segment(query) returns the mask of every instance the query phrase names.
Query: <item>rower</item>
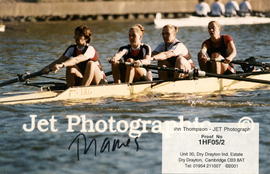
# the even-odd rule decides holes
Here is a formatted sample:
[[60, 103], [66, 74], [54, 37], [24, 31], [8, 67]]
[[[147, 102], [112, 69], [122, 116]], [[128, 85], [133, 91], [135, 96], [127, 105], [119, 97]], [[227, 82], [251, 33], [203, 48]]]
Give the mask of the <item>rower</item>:
[[77, 86], [87, 86], [95, 84], [96, 85], [100, 83], [101, 81], [105, 81], [106, 79], [105, 75], [101, 67], [101, 64], [98, 59], [99, 59], [98, 54], [94, 47], [90, 45], [91, 37], [92, 33], [89, 27], [85, 26], [86, 25], [82, 25], [75, 28], [74, 34], [75, 44], [69, 46], [60, 58], [45, 67], [42, 71], [47, 72], [52, 71], [56, 72], [65, 67], [66, 67], [66, 81], [68, 87]]
[[215, 17], [219, 17], [223, 15], [224, 15], [225, 10], [224, 6], [219, 0], [215, 0], [214, 4], [213, 2], [211, 6], [211, 11], [210, 16]]
[[206, 17], [210, 11], [210, 7], [209, 6], [205, 1], [206, 0], [198, 0], [199, 3], [195, 6], [195, 15], [198, 16], [202, 17]]
[[[210, 21], [208, 25], [208, 33], [209, 31], [210, 38], [204, 41], [198, 54], [198, 59], [199, 65], [201, 70], [208, 72], [220, 74], [226, 74], [235, 73], [235, 71], [231, 65], [229, 63], [235, 58], [236, 54], [236, 48], [233, 39], [230, 35], [222, 35], [220, 34], [221, 30], [221, 25], [216, 21]], [[223, 63], [219, 62], [215, 62], [215, 59], [224, 59]], [[209, 63], [208, 59], [212, 60]]]
[[[146, 64], [144, 65], [150, 64], [151, 56], [151, 49], [149, 45], [147, 44], [142, 43], [142, 41], [144, 33], [144, 27], [140, 24], [136, 24], [129, 29], [129, 40], [130, 44], [120, 47], [118, 51], [109, 61], [110, 62], [112, 66], [112, 70], [114, 81], [114, 83], [120, 83], [126, 81], [124, 82], [131, 83], [136, 81], [147, 80], [152, 80], [152, 75], [150, 69], [149, 71], [144, 68], [140, 67], [141, 65]], [[125, 65], [119, 62], [122, 57], [125, 61], [123, 62], [134, 63], [134, 66]]]
[[[153, 54], [152, 60], [157, 60], [158, 62], [158, 66], [163, 66], [184, 69], [182, 70], [188, 71], [195, 67], [194, 66], [194, 65], [188, 50], [184, 43], [176, 39], [176, 33], [178, 32], [178, 28], [176, 26], [170, 25], [165, 25], [162, 30], [162, 35], [164, 42], [160, 43], [155, 49], [152, 54]], [[185, 77], [185, 75], [184, 74], [180, 74], [176, 72], [173, 74], [169, 73], [166, 71], [159, 71], [158, 73], [159, 75], [159, 79], [164, 80], [174, 80], [176, 79]]]
[[234, 0], [230, 0], [226, 3], [225, 8], [225, 16], [228, 17], [237, 16], [237, 15], [239, 11], [239, 7], [238, 3]]
[[239, 12], [240, 16], [244, 17], [247, 16], [251, 15], [252, 11], [252, 8], [250, 2], [248, 0], [244, 0], [244, 1], [240, 3], [240, 8]]

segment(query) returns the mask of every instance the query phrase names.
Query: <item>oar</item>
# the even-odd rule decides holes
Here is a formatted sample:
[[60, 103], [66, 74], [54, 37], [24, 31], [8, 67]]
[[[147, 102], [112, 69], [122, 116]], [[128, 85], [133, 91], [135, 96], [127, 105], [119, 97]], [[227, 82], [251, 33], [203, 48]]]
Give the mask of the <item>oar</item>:
[[[236, 64], [240, 65], [244, 72], [250, 72], [254, 71], [255, 67], [255, 66], [264, 68], [265, 69], [266, 69], [270, 67], [270, 63], [258, 62], [257, 62], [255, 57], [250, 57], [250, 58], [243, 60], [245, 61], [241, 60], [234, 60], [229, 63]], [[210, 61], [219, 62], [223, 62], [226, 60], [224, 59], [218, 59], [210, 60], [210, 58], [206, 60]]]
[[[154, 65], [139, 65], [139, 67], [142, 67], [150, 69], [165, 71], [169, 71], [188, 74], [191, 76], [196, 77], [214, 77], [226, 79], [236, 80], [250, 82], [266, 84], [270, 84], [270, 81], [257, 79], [247, 78], [245, 76], [245, 78], [237, 76], [225, 75], [210, 73], [203, 71], [199, 71], [196, 69], [192, 71], [185, 71], [181, 69], [175, 68], [162, 67]], [[131, 66], [136, 66], [132, 63], [124, 62], [126, 63], [124, 64]]]
[[262, 67], [270, 67], [270, 63], [259, 62], [255, 61], [248, 61], [244, 60], [244, 61], [239, 60], [235, 60], [230, 62], [234, 64], [245, 65], [259, 66]]
[[[251, 57], [247, 59], [243, 61], [244, 60], [233, 60], [230, 62], [234, 64], [245, 65], [257, 66], [264, 67], [270, 67], [270, 63], [261, 62], [257, 62], [255, 57]], [[226, 60], [224, 59], [216, 59], [212, 60], [208, 59], [208, 61], [223, 62]]]
[[269, 56], [257, 56], [255, 57], [253, 56], [249, 58], [261, 59], [262, 57], [263, 59], [270, 58]]
[[228, 74], [228, 76], [232, 76], [237, 77], [235, 76], [240, 77], [244, 77], [252, 75], [255, 75], [268, 74], [270, 73], [270, 71], [255, 71], [253, 72], [244, 72], [233, 74]]
[[27, 80], [28, 79], [43, 75], [43, 74], [47, 74], [49, 72], [43, 72], [45, 71], [41, 70], [33, 73], [18, 74], [16, 78], [15, 78], [8, 80], [5, 81], [0, 83], [0, 87], [4, 86], [18, 82], [23, 82]]
[[[30, 74], [28, 73], [22, 74], [18, 74], [17, 77], [0, 83], [0, 87], [1, 87], [11, 84], [18, 82], [23, 82], [29, 79], [39, 76], [47, 78], [50, 78], [60, 80], [66, 80], [64, 79], [55, 78], [53, 77], [44, 76], [42, 75], [47, 74], [52, 70], [50, 70], [47, 72], [43, 70], [41, 70]], [[110, 72], [106, 72], [105, 75], [108, 76], [112, 75], [112, 71], [108, 71]]]
[[270, 84], [270, 81], [265, 80], [255, 79], [243, 77], [235, 76], [227, 75], [223, 75], [219, 74], [209, 73], [202, 71], [201, 74], [204, 74], [205, 72], [205, 76], [210, 77], [214, 77], [228, 79], [243, 81], [250, 82], [259, 83], [266, 84]]

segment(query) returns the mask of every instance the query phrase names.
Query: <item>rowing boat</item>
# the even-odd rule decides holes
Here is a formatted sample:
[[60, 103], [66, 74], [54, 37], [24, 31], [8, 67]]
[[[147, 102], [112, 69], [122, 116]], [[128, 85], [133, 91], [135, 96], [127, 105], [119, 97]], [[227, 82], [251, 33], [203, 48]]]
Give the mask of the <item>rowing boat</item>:
[[180, 27], [206, 27], [210, 21], [217, 21], [222, 25], [246, 25], [259, 24], [263, 24], [270, 23], [270, 17], [259, 17], [255, 16], [237, 17], [202, 17], [190, 16], [185, 18], [169, 19], [162, 19], [160, 13], [157, 13], [154, 22], [156, 28], [161, 28], [166, 25], [169, 24], [171, 24]]
[[[218, 92], [219, 93], [225, 92], [233, 90], [248, 90], [261, 87], [263, 86], [263, 84], [257, 83], [234, 80], [228, 79], [224, 79], [213, 77], [207, 77], [203, 78], [200, 78], [196, 80], [189, 80], [167, 81], [163, 81], [141, 82], [130, 84], [108, 84], [95, 86], [83, 87], [74, 87], [63, 90], [40, 91], [36, 92], [31, 92], [17, 95], [9, 96], [11, 94], [3, 95], [0, 99], [0, 104], [17, 104], [36, 103], [49, 102], [69, 100], [76, 100], [102, 98], [122, 98], [152, 93], [153, 94], [196, 94], [209, 94]], [[248, 76], [253, 79], [257, 79], [270, 80], [270, 74], [262, 74], [258, 75]]]

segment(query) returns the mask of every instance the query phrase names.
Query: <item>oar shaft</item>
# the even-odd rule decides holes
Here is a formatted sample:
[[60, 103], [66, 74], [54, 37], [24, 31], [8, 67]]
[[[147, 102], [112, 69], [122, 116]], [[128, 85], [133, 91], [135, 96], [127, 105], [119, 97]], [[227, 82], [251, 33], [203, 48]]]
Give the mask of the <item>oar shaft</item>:
[[229, 79], [243, 81], [250, 82], [259, 83], [266, 84], [270, 84], [270, 81], [257, 79], [248, 78], [244, 78], [235, 76], [225, 75], [217, 74], [209, 73], [205, 72], [205, 76], [211, 77], [215, 77], [220, 78]]
[[24, 75], [26, 76], [22, 76], [21, 80], [24, 81], [31, 78], [43, 75], [45, 73], [42, 71], [39, 71], [29, 74]]
[[15, 78], [13, 79], [12, 79], [5, 81], [1, 83], [0, 82], [0, 87], [5, 86], [10, 84], [15, 83], [19, 81], [19, 78]]
[[[241, 60], [232, 60], [230, 63], [234, 64], [245, 65], [259, 66], [264, 67], [270, 67], [270, 63], [260, 62], [255, 61], [251, 61], [243, 60], [245, 61]], [[214, 59], [212, 60], [208, 59], [208, 61], [219, 62], [224, 62], [225, 59]]]
[[238, 60], [235, 60], [230, 62], [234, 64], [245, 65], [250, 65], [257, 66], [266, 67], [270, 67], [270, 63], [258, 62], [250, 62]]
[[18, 82], [22, 82], [27, 81], [25, 80], [35, 77], [40, 76], [45, 73], [42, 71], [38, 71], [30, 74], [26, 74], [18, 75], [17, 78], [12, 79], [5, 81], [1, 83], [0, 82], [0, 87], [14, 83]]

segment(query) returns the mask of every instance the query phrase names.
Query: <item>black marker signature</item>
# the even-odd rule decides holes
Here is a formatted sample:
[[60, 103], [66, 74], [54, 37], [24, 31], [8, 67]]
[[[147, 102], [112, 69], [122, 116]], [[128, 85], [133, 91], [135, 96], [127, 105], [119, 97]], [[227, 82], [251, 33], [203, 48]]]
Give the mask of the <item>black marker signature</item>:
[[[97, 144], [97, 140], [94, 138], [90, 139], [89, 137], [89, 144], [87, 144], [87, 138], [84, 133], [79, 133], [72, 141], [67, 149], [70, 150], [73, 144], [76, 143], [76, 149], [77, 159], [80, 160], [80, 137], [82, 138], [83, 148], [83, 153], [84, 155], [88, 153], [88, 152], [92, 145], [94, 152], [94, 156], [97, 156], [97, 150], [99, 150], [100, 153], [104, 153], [105, 151], [109, 152], [111, 151], [113, 152], [124, 147], [129, 147], [129, 146], [131, 143], [131, 139], [129, 138], [124, 142], [120, 142], [120, 140], [118, 139], [113, 139], [113, 141], [111, 141], [108, 137], [104, 138], [104, 139], [100, 148], [98, 149]], [[140, 147], [139, 146], [138, 138], [137, 136], [134, 140], [134, 142], [136, 146], [136, 151], [139, 151]]]

